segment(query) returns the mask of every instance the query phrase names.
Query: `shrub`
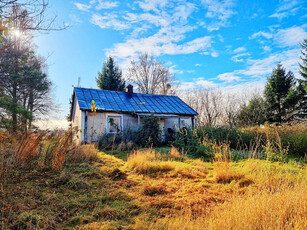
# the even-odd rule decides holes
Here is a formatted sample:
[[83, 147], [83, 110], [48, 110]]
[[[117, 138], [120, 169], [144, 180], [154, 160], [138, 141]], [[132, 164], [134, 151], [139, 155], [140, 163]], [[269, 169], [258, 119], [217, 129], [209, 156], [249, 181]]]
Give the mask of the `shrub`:
[[138, 142], [139, 145], [144, 147], [159, 146], [161, 145], [161, 130], [160, 130], [158, 122], [159, 118], [154, 116], [145, 116], [142, 120], [142, 125], [140, 129], [138, 131], [139, 135]]
[[172, 145], [187, 152], [190, 155], [197, 157], [201, 157], [205, 158], [213, 156], [212, 155], [212, 149], [210, 145], [207, 141], [205, 136], [199, 136], [197, 132], [197, 129], [185, 128], [181, 128], [175, 135], [175, 141], [172, 142]]

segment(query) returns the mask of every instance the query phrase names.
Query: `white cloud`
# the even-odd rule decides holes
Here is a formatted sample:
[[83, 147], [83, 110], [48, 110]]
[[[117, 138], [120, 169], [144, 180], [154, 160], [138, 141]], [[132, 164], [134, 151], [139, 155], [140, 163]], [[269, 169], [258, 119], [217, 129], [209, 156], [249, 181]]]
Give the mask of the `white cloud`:
[[240, 53], [236, 55], [235, 55], [232, 57], [231, 58], [232, 61], [237, 62], [244, 62], [244, 59], [242, 57], [251, 55], [248, 53]]
[[218, 52], [215, 51], [211, 53], [211, 56], [215, 58], [219, 56]]
[[111, 28], [115, 30], [122, 30], [130, 28], [130, 25], [126, 23], [123, 21], [117, 19], [117, 15], [113, 14], [106, 14], [102, 16], [103, 15], [97, 14], [93, 14], [91, 19], [91, 23], [96, 25], [100, 27], [101, 28]]
[[198, 63], [194, 65], [197, 66], [195, 67], [201, 66], [203, 65]]
[[250, 35], [249, 39], [254, 39], [258, 37], [265, 37], [266, 39], [270, 39], [274, 36], [272, 35], [274, 34], [262, 31], [258, 31], [260, 32], [254, 33], [251, 37]]
[[232, 8], [234, 4], [232, 0], [222, 1], [224, 0], [202, 0], [203, 7], [204, 6], [207, 10], [206, 17], [212, 19], [212, 22], [204, 25], [208, 30], [209, 31], [219, 30], [219, 28], [227, 25], [229, 20], [236, 12], [233, 11]]
[[234, 53], [245, 52], [246, 50], [246, 48], [244, 47], [240, 47], [238, 48], [233, 51]]
[[171, 55], [180, 54], [186, 54], [193, 53], [206, 50], [211, 47], [212, 40], [210, 36], [200, 37], [184, 43], [177, 44], [177, 42], [181, 41], [185, 38], [184, 33], [191, 30], [192, 28], [188, 26], [184, 27], [172, 28], [164, 28], [160, 29], [157, 33], [151, 36], [145, 38], [135, 39], [130, 39], [123, 43], [118, 43], [114, 45], [114, 48], [107, 51], [107, 55], [112, 55], [121, 59], [135, 57], [140, 53], [147, 52], [155, 56], [158, 56], [162, 54], [167, 54]]
[[239, 70], [234, 73], [241, 74], [242, 74], [246, 76], [257, 77], [266, 76], [272, 72], [272, 69], [276, 67], [277, 63], [281, 63], [287, 70], [290, 70], [294, 72], [294, 74], [297, 74], [298, 69], [297, 64], [299, 60], [300, 53], [300, 49], [290, 49], [292, 50], [288, 50], [281, 52], [272, 54], [268, 57], [263, 59], [248, 59], [247, 64], [248, 64], [248, 68], [244, 70]]
[[98, 5], [96, 7], [97, 10], [104, 9], [109, 9], [114, 8], [119, 6], [119, 2], [115, 1], [106, 1], [98, 0]]
[[196, 86], [194, 82], [182, 82], [179, 84], [178, 91], [181, 91], [192, 90], [196, 88]]
[[193, 81], [192, 82], [184, 81], [180, 82], [178, 89], [178, 91], [184, 91], [197, 89], [202, 88], [207, 88], [205, 89], [212, 88], [216, 88], [218, 85], [212, 81], [206, 80], [203, 78], [196, 78], [198, 79], [193, 79]]
[[295, 12], [300, 8], [295, 6], [301, 5], [300, 4], [300, 1], [294, 0], [282, 0], [280, 4], [276, 11], [271, 15], [268, 17], [275, 18], [276, 18], [280, 20], [291, 15], [295, 15]]
[[80, 3], [74, 3], [74, 4], [79, 10], [84, 11], [88, 11], [91, 7], [91, 5], [88, 5]]
[[160, 12], [160, 9], [165, 7], [168, 3], [168, 1], [164, 0], [146, 0], [144, 1], [139, 1], [135, 2], [139, 5], [139, 7], [145, 11], [151, 11]]
[[278, 31], [274, 37], [274, 42], [278, 44], [283, 47], [285, 47], [298, 46], [303, 40], [307, 38], [307, 33], [303, 26], [302, 27], [294, 26], [293, 27], [285, 29], [282, 29], [278, 30]]
[[204, 88], [212, 88], [217, 87], [217, 84], [212, 81], [205, 80], [204, 78], [198, 78], [196, 81], [196, 85], [199, 86], [203, 87]]
[[267, 46], [263, 46], [265, 47], [262, 47], [265, 52], [271, 52], [272, 48], [271, 50], [271, 47]]
[[241, 78], [237, 76], [235, 76], [235, 74], [231, 72], [227, 72], [229, 73], [224, 73], [217, 76], [218, 79], [229, 83], [230, 82], [237, 81], [241, 80]]

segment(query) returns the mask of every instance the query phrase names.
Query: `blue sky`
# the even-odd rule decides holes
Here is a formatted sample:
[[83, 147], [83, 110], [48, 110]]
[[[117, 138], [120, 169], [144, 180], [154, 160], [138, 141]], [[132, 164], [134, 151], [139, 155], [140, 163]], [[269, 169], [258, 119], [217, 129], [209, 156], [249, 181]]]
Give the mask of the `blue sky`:
[[250, 0], [240, 1], [230, 0], [226, 1], [214, 0], [191, 1], [185, 0], [111, 1], [103, 0], [75, 0], [63, 1], [55, 0], [50, 2], [49, 15], [58, 14], [57, 23], [63, 22], [70, 25], [66, 30], [44, 34], [40, 34], [34, 39], [40, 54], [47, 57], [48, 71], [50, 78], [56, 87], [53, 94], [55, 101], [59, 106], [57, 119], [62, 121], [69, 110], [69, 101], [72, 91], [72, 85], [77, 85], [79, 76], [81, 80], [81, 86], [96, 88], [95, 78], [107, 56], [112, 55], [123, 70], [124, 74], [131, 60], [136, 58], [141, 52], [147, 52], [155, 56], [172, 70], [180, 84], [180, 90], [204, 87], [235, 88], [239, 90], [247, 90], [251, 87], [263, 87], [267, 78], [276, 64], [280, 62], [298, 77], [297, 71], [300, 52], [299, 43], [307, 38], [307, 4], [306, 0], [254, 1]]

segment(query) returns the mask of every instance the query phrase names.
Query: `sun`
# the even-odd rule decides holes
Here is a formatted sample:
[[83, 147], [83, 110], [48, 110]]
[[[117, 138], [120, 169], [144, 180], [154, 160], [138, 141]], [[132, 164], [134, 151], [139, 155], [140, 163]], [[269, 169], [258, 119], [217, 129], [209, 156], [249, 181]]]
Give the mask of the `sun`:
[[14, 29], [13, 32], [16, 37], [20, 37], [21, 34], [19, 29]]

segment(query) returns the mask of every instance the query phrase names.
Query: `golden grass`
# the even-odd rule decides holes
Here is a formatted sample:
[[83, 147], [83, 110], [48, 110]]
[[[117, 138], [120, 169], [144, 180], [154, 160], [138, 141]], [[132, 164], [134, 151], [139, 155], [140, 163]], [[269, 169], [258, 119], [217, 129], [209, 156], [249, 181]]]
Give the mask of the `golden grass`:
[[161, 161], [160, 159], [162, 158], [161, 154], [157, 153], [153, 150], [149, 149], [145, 151], [135, 151], [130, 155], [128, 157], [126, 165], [127, 169], [132, 171], [138, 174], [151, 174], [159, 172], [165, 172], [170, 171], [174, 169], [174, 166], [168, 161]]
[[66, 157], [68, 162], [81, 162], [85, 161], [89, 162], [93, 161], [98, 160], [98, 154], [99, 150], [96, 148], [94, 144], [88, 144], [84, 145], [81, 145], [74, 148], [70, 151], [68, 152]]
[[229, 183], [234, 180], [238, 180], [244, 177], [244, 175], [243, 174], [233, 170], [229, 165], [227, 162], [218, 162], [214, 167], [215, 180], [217, 183], [221, 183], [225, 184]]
[[307, 225], [307, 219], [306, 215], [307, 211], [307, 204], [306, 187], [298, 186], [293, 189], [289, 189], [278, 193], [260, 192], [256, 194], [245, 195], [237, 197], [234, 197], [229, 201], [217, 207], [207, 216], [195, 216], [188, 210], [176, 217], [168, 217], [163, 219], [159, 219], [156, 223], [152, 224], [149, 229], [166, 229], [170, 230], [175, 229], [195, 230], [199, 229], [244, 229], [248, 230], [257, 229], [306, 229]]

